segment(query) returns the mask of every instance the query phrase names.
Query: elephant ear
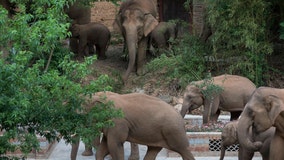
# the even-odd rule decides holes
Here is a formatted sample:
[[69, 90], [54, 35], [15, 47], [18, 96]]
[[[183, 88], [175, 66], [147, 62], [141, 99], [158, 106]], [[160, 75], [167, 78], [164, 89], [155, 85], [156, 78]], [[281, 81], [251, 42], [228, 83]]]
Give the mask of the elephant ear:
[[274, 126], [278, 129], [276, 130], [280, 131], [280, 133], [284, 133], [284, 111], [282, 111], [276, 118], [274, 124]]
[[113, 30], [116, 32], [121, 33], [122, 24], [121, 23], [121, 12], [119, 12], [116, 16], [114, 21], [113, 24]]
[[270, 95], [265, 97], [264, 98], [266, 103], [265, 107], [268, 113], [270, 118], [273, 123], [276, 123], [276, 119], [278, 122], [281, 118], [283, 114], [283, 119], [284, 117], [284, 104], [282, 100], [278, 97], [274, 95]]
[[148, 36], [149, 33], [153, 30], [154, 30], [154, 28], [158, 25], [158, 21], [157, 20], [154, 16], [149, 13], [147, 13], [143, 16], [145, 16], [144, 27], [144, 35], [145, 37]]

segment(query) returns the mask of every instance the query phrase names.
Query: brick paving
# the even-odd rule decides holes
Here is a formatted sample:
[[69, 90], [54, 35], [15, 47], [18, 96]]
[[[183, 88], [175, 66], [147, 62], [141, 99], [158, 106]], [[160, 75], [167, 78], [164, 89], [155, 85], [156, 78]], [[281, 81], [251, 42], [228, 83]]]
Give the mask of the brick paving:
[[[49, 157], [48, 160], [70, 160], [71, 145], [66, 145], [64, 141], [60, 141], [55, 147]], [[163, 149], [158, 155], [157, 160], [182, 160], [182, 158], [180, 157], [167, 157], [167, 153], [165, 149]], [[81, 152], [82, 153], [84, 149], [84, 146], [81, 142], [80, 145], [78, 154], [77, 159], [78, 160], [95, 160], [95, 157], [93, 156], [81, 156]], [[143, 158], [146, 152], [146, 146], [140, 145], [139, 144], [140, 154], [141, 160], [143, 160]], [[128, 159], [128, 157], [130, 154], [130, 146], [128, 142], [126, 142], [125, 145], [125, 159]], [[219, 160], [219, 157], [215, 156], [217, 157], [195, 157], [196, 160]], [[238, 160], [238, 158], [236, 157], [225, 157], [224, 160]], [[254, 157], [253, 160], [261, 160], [261, 157]], [[109, 158], [105, 158], [105, 160], [109, 160]], [[33, 159], [28, 159], [31, 160]]]

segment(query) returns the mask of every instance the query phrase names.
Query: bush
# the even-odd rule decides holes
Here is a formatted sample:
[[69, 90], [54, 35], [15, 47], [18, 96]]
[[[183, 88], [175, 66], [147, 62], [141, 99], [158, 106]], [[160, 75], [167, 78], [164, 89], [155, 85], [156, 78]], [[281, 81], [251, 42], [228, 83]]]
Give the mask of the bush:
[[178, 42], [173, 42], [177, 45], [172, 46], [172, 50], [165, 51], [162, 55], [156, 58], [147, 64], [147, 68], [153, 72], [157, 73], [162, 72], [164, 76], [161, 78], [166, 78], [168, 82], [174, 79], [178, 79], [181, 86], [183, 87], [193, 80], [200, 80], [203, 76], [204, 72], [206, 69], [205, 64], [204, 57], [207, 53], [206, 47], [201, 43], [197, 37], [187, 34], [186, 34], [180, 39], [178, 39]]
[[210, 43], [212, 46], [212, 55], [217, 60], [225, 61], [225, 64], [215, 63], [216, 67], [219, 71], [227, 73], [243, 75], [254, 81], [257, 86], [264, 84], [264, 80], [267, 72], [268, 64], [267, 66], [266, 56], [272, 53], [272, 46], [269, 40], [269, 28], [267, 24], [269, 15], [269, 3], [263, 0], [249, 1], [241, 0], [243, 1], [225, 0], [206, 0], [208, 22], [212, 29], [213, 34], [210, 38]]
[[[26, 13], [25, 7], [28, 3], [24, 0], [18, 0], [16, 3], [18, 7], [18, 12], [11, 20], [7, 16], [7, 11], [0, 6], [0, 50], [0, 82], [0, 127], [3, 132], [3, 136], [0, 136], [0, 155], [4, 154], [8, 151], [15, 151], [17, 148], [27, 155], [33, 148], [38, 149], [39, 143], [36, 137], [37, 134], [44, 136], [49, 140], [58, 140], [62, 137], [68, 142], [72, 141], [71, 135], [78, 134], [87, 142], [94, 136], [100, 134], [102, 127], [108, 127], [112, 125], [111, 119], [118, 116], [122, 116], [120, 111], [115, 110], [111, 104], [95, 108], [86, 114], [82, 114], [84, 98], [98, 91], [111, 90], [111, 84], [108, 76], [104, 75], [98, 76], [95, 80], [83, 85], [82, 82], [92, 71], [89, 66], [96, 60], [96, 57], [88, 57], [81, 63], [72, 60], [70, 52], [63, 47], [62, 42], [69, 35], [68, 30], [69, 25], [63, 10], [63, 6], [72, 0], [49, 1], [38, 0], [31, 6], [34, 10], [33, 15]], [[17, 140], [20, 143], [11, 143], [11, 139]], [[41, 11], [43, 5], [47, 7]]]

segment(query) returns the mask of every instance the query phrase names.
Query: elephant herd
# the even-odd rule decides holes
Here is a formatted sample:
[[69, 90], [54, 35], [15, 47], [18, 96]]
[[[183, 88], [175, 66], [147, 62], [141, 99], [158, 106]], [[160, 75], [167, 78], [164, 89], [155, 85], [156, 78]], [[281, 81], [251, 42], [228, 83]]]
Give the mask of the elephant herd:
[[[136, 68], [136, 72], [139, 76], [144, 73], [143, 66], [146, 60], [146, 50], [149, 49], [151, 43], [154, 48], [163, 49], [169, 47], [169, 40], [177, 38], [177, 25], [170, 22], [158, 22], [157, 17], [157, 11], [156, 6], [153, 0], [127, 0], [122, 3], [113, 23], [114, 30], [115, 30], [122, 34], [124, 41], [126, 47], [127, 45], [129, 61], [127, 69], [122, 78], [125, 84], [131, 72]], [[78, 54], [79, 58], [80, 57], [95, 53], [94, 52], [93, 46], [96, 45], [96, 52], [98, 56], [98, 59], [105, 59], [106, 57], [105, 53], [109, 45], [111, 34], [107, 27], [102, 24], [94, 22], [90, 23], [90, 20], [81, 22], [71, 17], [69, 13], [74, 13], [70, 7], [68, 14], [71, 19], [73, 19], [71, 29], [72, 36], [70, 40], [75, 41], [75, 42], [70, 43], [71, 51]], [[82, 13], [85, 13], [83, 17], [90, 16], [90, 11], [85, 9]]]
[[[284, 104], [284, 89], [279, 89], [267, 87], [262, 87], [256, 88], [254, 84], [248, 79], [242, 76], [225, 74], [220, 76], [212, 77], [209, 82], [205, 79], [200, 81], [192, 82], [187, 86], [184, 93], [182, 109], [179, 113], [170, 105], [158, 98], [151, 96], [139, 93], [119, 94], [111, 92], [98, 92], [86, 100], [86, 107], [88, 104], [105, 103], [111, 100], [116, 108], [122, 109], [124, 116], [123, 118], [114, 119], [115, 126], [110, 128], [105, 128], [102, 130], [103, 134], [101, 141], [97, 144], [96, 159], [103, 160], [106, 155], [110, 154], [113, 159], [122, 160], [124, 157], [123, 143], [128, 140], [132, 144], [131, 148], [133, 153], [129, 159], [139, 159], [139, 154], [138, 147], [132, 147], [136, 144], [146, 145], [148, 148], [144, 160], [150, 160], [155, 159], [157, 155], [162, 148], [166, 148], [179, 153], [184, 160], [194, 160], [194, 157], [189, 149], [189, 143], [186, 134], [183, 117], [189, 112], [201, 106], [204, 108], [203, 123], [217, 120], [221, 110], [231, 112], [231, 122], [227, 123], [223, 129], [221, 137], [222, 141], [220, 160], [224, 160], [225, 150], [227, 146], [239, 143], [239, 154], [238, 156], [240, 160], [250, 160], [254, 157], [254, 152], [259, 151], [264, 160], [284, 160], [284, 155], [281, 151], [284, 147], [283, 133], [284, 133]], [[217, 92], [211, 92], [211, 96], [204, 92], [213, 85], [217, 86], [222, 89]], [[79, 143], [73, 145], [71, 160], [75, 160]]]
[[[204, 109], [203, 116], [203, 123], [217, 120], [221, 110], [231, 112], [231, 121], [224, 126], [221, 137], [222, 140], [220, 160], [224, 160], [225, 148], [233, 144], [239, 144], [239, 160], [251, 160], [254, 155], [254, 152], [259, 151], [262, 156], [263, 160], [284, 160], [284, 153], [280, 151], [284, 150], [284, 89], [273, 88], [269, 87], [262, 87], [256, 88], [254, 84], [247, 78], [235, 75], [219, 75], [221, 76], [212, 77], [211, 81], [205, 80], [193, 82], [187, 86], [184, 94], [184, 98], [181, 113], [183, 117], [187, 111], [191, 111], [203, 105]], [[217, 92], [212, 92], [209, 97], [206, 93], [211, 84], [221, 87], [221, 91]]]
[[[170, 22], [158, 22], [158, 16], [156, 3], [152, 0], [127, 0], [123, 1], [118, 12], [114, 18], [113, 29], [121, 33], [124, 39], [124, 42], [127, 47], [129, 60], [128, 66], [126, 71], [122, 77], [124, 83], [126, 83], [130, 73], [136, 69], [136, 73], [140, 75], [144, 73], [143, 67], [146, 61], [146, 50], [150, 48], [150, 43], [155, 48], [163, 49], [169, 47], [169, 39], [175, 39], [177, 35], [177, 24]], [[95, 22], [91, 22], [91, 8], [82, 4], [83, 0], [76, 0], [75, 3], [65, 8], [65, 12], [71, 20], [70, 30], [72, 35], [69, 39], [69, 43], [70, 49], [79, 59], [92, 54], [96, 53], [99, 59], [105, 59], [106, 57], [105, 53], [110, 42], [111, 34], [109, 30], [105, 25]], [[9, 11], [9, 18], [15, 13], [15, 3], [13, 3], [9, 0], [1, 0], [0, 4]], [[93, 49], [95, 45], [96, 51]]]
[[[124, 83], [126, 83], [131, 72], [136, 68], [136, 73], [140, 75], [144, 74], [143, 66], [146, 60], [146, 50], [150, 48], [150, 43], [155, 48], [163, 49], [169, 47], [169, 39], [175, 39], [177, 35], [177, 25], [170, 22], [158, 22], [157, 17], [157, 11], [156, 6], [153, 0], [127, 0], [122, 3], [113, 23], [113, 29], [122, 34], [124, 40], [125, 46], [127, 46], [129, 61], [127, 69], [125, 73], [122, 77]], [[84, 8], [76, 3], [66, 11], [68, 15], [73, 20], [70, 29], [72, 36], [70, 39], [70, 47], [72, 52], [76, 53], [79, 58], [95, 53], [93, 46], [95, 46], [98, 59], [106, 59], [106, 52], [110, 42], [111, 34], [108, 28], [102, 24], [94, 22], [90, 22], [90, 8]], [[81, 12], [81, 15], [76, 14]]]
[[[113, 29], [122, 34], [124, 40], [125, 46], [127, 46], [129, 61], [127, 69], [125, 73], [122, 77], [124, 83], [126, 83], [131, 72], [136, 68], [136, 72], [139, 76], [144, 73], [143, 66], [146, 60], [146, 51], [151, 43], [153, 47], [161, 49], [169, 47], [169, 39], [175, 39], [177, 35], [177, 25], [169, 22], [158, 22], [157, 17], [157, 11], [155, 3], [151, 0], [127, 0], [122, 3], [113, 23]], [[89, 19], [87, 20], [79, 21], [71, 17], [69, 13], [74, 13], [73, 8], [69, 8], [69, 12], [66, 12], [73, 21], [70, 28], [72, 35], [70, 42], [71, 51], [75, 52], [80, 57], [95, 53], [93, 47], [95, 44], [98, 59], [105, 59], [106, 57], [105, 53], [110, 42], [111, 34], [108, 28], [102, 24], [93, 22], [91, 23]], [[84, 13], [83, 17], [90, 17], [90, 11], [85, 9], [81, 12]]]
[[[144, 159], [149, 160], [155, 159], [157, 155], [162, 148], [166, 148], [179, 153], [184, 160], [195, 160], [189, 149], [189, 144], [186, 134], [183, 117], [186, 113], [203, 106], [204, 110], [203, 115], [203, 123], [207, 123], [210, 121], [217, 121], [218, 117], [223, 110], [231, 113], [231, 121], [224, 127], [222, 135], [222, 148], [220, 160], [224, 158], [225, 148], [229, 145], [236, 143], [240, 144], [239, 157], [240, 160], [251, 160], [255, 151], [259, 151], [264, 160], [284, 160], [284, 152], [280, 152], [284, 149], [284, 89], [265, 87], [257, 87], [247, 78], [235, 75], [220, 75], [207, 80], [192, 82], [186, 87], [183, 99], [182, 109], [180, 113], [176, 112], [172, 106], [163, 101], [158, 98], [139, 93], [121, 94], [110, 92], [99, 92], [94, 94], [91, 98], [87, 100], [87, 104], [105, 103], [106, 101], [113, 101], [115, 107], [121, 109], [124, 114], [124, 118], [114, 119], [115, 126], [110, 128], [104, 128], [102, 140], [98, 144], [96, 155], [96, 160], [103, 160], [105, 156], [109, 154], [116, 160], [124, 160], [123, 142], [128, 141], [134, 144], [142, 144], [148, 146], [148, 149]], [[156, 4], [151, 0], [127, 0], [122, 2], [114, 22], [114, 29], [118, 30], [122, 35], [127, 46], [129, 59], [128, 67], [123, 77], [124, 84], [135, 67], [137, 74], [144, 74], [143, 66], [146, 60], [146, 50], [150, 38], [154, 46], [160, 48], [169, 46], [168, 41], [171, 38], [176, 38], [177, 31], [175, 25], [163, 22], [158, 23]], [[91, 11], [89, 7], [79, 5], [79, 0], [72, 5], [66, 11], [69, 17], [73, 20], [70, 29], [72, 36], [70, 39], [70, 47], [73, 52], [83, 56], [94, 54], [94, 44], [99, 59], [106, 59], [105, 53], [110, 41], [111, 34], [107, 27], [98, 23], [91, 23], [90, 20]], [[0, 4], [10, 11], [9, 14], [13, 14], [13, 4], [6, 0], [1, 0]], [[78, 143], [72, 145], [71, 160], [76, 159]], [[216, 91], [210, 86], [215, 86]], [[101, 97], [107, 97], [103, 100]]]

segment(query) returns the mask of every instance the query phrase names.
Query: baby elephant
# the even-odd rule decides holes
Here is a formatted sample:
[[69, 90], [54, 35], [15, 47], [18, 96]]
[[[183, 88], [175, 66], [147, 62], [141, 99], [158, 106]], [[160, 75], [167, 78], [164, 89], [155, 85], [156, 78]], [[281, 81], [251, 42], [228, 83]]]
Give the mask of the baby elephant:
[[[224, 159], [225, 151], [227, 147], [234, 144], [238, 144], [237, 130], [238, 122], [238, 121], [232, 121], [228, 123], [227, 123], [223, 129], [222, 131], [221, 138], [222, 139], [221, 146], [221, 151], [220, 160], [222, 160]], [[270, 143], [275, 132], [275, 128], [273, 127], [272, 127], [264, 132], [259, 133], [255, 133], [253, 136], [255, 140], [263, 142], [263, 146], [258, 150], [262, 156], [263, 160], [269, 160], [269, 155]], [[244, 146], [239, 146], [239, 151], [238, 156], [240, 160], [252, 160], [252, 159], [254, 155], [254, 151], [249, 150], [249, 149]], [[252, 134], [251, 129], [250, 130], [250, 134]]]
[[[79, 41], [78, 52], [79, 56], [83, 56], [85, 55], [87, 56], [93, 53], [88, 53], [93, 50], [93, 46], [94, 44], [96, 47], [96, 52], [98, 55], [98, 59], [106, 59], [106, 57], [105, 53], [109, 44], [111, 36], [111, 34], [109, 30], [105, 25], [99, 23], [95, 23], [94, 22], [90, 23], [81, 25], [77, 24], [73, 24], [71, 28], [72, 37], [78, 39]], [[92, 48], [92, 49], [89, 50], [89, 48]]]
[[156, 27], [151, 33], [151, 43], [154, 48], [162, 49], [169, 48], [170, 46], [170, 39], [176, 39], [177, 35], [178, 29], [176, 24], [172, 22], [160, 22]]

